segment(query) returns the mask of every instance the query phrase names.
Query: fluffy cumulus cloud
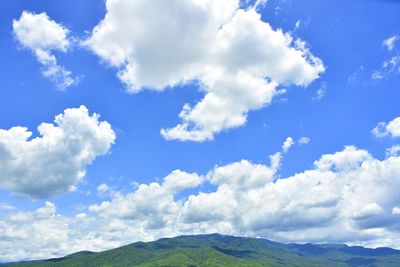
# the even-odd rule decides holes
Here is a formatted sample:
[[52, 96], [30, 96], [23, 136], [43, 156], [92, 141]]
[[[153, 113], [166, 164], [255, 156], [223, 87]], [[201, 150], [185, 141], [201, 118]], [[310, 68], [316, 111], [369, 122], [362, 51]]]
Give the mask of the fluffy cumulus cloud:
[[116, 194], [111, 201], [106, 201], [98, 205], [91, 206], [90, 210], [100, 214], [102, 217], [111, 218], [120, 218], [130, 220], [140, 220], [149, 228], [159, 229], [165, 227], [168, 222], [169, 224], [179, 210], [179, 204], [174, 201], [174, 195], [185, 189], [196, 187], [202, 183], [203, 178], [196, 174], [190, 174], [176, 169], [172, 173], [165, 177], [163, 183], [160, 184], [155, 182], [150, 184], [142, 184], [138, 186], [137, 190], [126, 195]]
[[[400, 247], [397, 241], [400, 235], [400, 230], [396, 222], [400, 219], [399, 215], [400, 199], [396, 189], [400, 184], [400, 157], [392, 154], [382, 161], [373, 157], [367, 151], [348, 145], [340, 152], [324, 155], [314, 163], [314, 168], [285, 178], [280, 178], [277, 174], [281, 157], [280, 153], [271, 156], [271, 165], [257, 164], [244, 160], [223, 166], [217, 166], [204, 176], [204, 183], [210, 183], [216, 187], [215, 191], [193, 194], [184, 199], [175, 199], [179, 190], [166, 190], [167, 177], [162, 184], [155, 183], [140, 186], [136, 191], [127, 195], [120, 195], [98, 205], [91, 206], [91, 211], [98, 213], [105, 221], [117, 220], [121, 223], [141, 226], [141, 230], [156, 237], [179, 234], [192, 233], [218, 232], [241, 235], [260, 236], [282, 241], [299, 242], [341, 242], [354, 243], [372, 246], [385, 245]], [[197, 175], [191, 173], [187, 179], [187, 188], [195, 186], [201, 182]], [[152, 201], [142, 195], [153, 196], [156, 200]]]
[[396, 137], [400, 137], [400, 117], [398, 117], [387, 123], [385, 122], [380, 122], [372, 131], [373, 135], [376, 137], [383, 137], [387, 136]]
[[185, 104], [180, 114], [181, 123], [174, 127], [160, 130], [165, 139], [202, 141], [212, 139], [215, 134], [223, 130], [240, 126], [245, 123], [248, 111], [262, 108], [270, 103], [275, 95], [280, 91], [276, 88], [280, 84], [293, 84], [304, 87], [317, 78], [325, 69], [320, 59], [312, 55], [303, 41], [294, 39], [280, 30], [274, 30], [268, 23], [264, 22], [254, 8], [240, 9], [238, 0], [209, 0], [205, 1], [191, 0], [174, 0], [165, 2], [142, 0], [132, 2], [128, 0], [107, 0], [106, 5], [107, 11], [105, 17], [94, 29], [90, 37], [83, 43], [104, 61], [118, 69], [118, 77], [126, 85], [129, 92], [137, 92], [147, 89], [161, 91], [182, 84], [195, 83], [204, 94], [204, 98], [193, 105]]
[[88, 109], [84, 106], [77, 108], [66, 109], [63, 113], [55, 117], [54, 123], [43, 123], [38, 126], [39, 137], [31, 138], [33, 133], [24, 127], [14, 127], [8, 130], [0, 129], [0, 188], [7, 189], [19, 194], [35, 198], [47, 197], [74, 189], [76, 184], [85, 176], [85, 167], [93, 162], [96, 157], [107, 153], [114, 142], [115, 135], [109, 123], [105, 121], [99, 121], [99, 115], [95, 114], [90, 115]]
[[[117, 246], [139, 240], [152, 240], [157, 238], [182, 234], [217, 233], [262, 237], [285, 242], [324, 242], [356, 244], [368, 246], [389, 246], [400, 248], [400, 229], [398, 223], [400, 219], [400, 196], [397, 190], [400, 186], [400, 158], [398, 154], [390, 154], [384, 159], [374, 158], [368, 151], [347, 145], [343, 150], [336, 153], [323, 155], [317, 160], [312, 168], [288, 177], [278, 177], [282, 151], [270, 156], [270, 164], [254, 163], [247, 160], [243, 160], [222, 166], [217, 166], [204, 175], [176, 170], [169, 174], [160, 182], [140, 185], [129, 193], [116, 193], [108, 200], [98, 204], [91, 205], [86, 213], [80, 213], [73, 218], [57, 215], [53, 203], [48, 203], [42, 208], [30, 213], [13, 212], [0, 219], [0, 249], [2, 259], [31, 257], [32, 258], [56, 256], [83, 249], [100, 250]], [[181, 193], [185, 190], [192, 190], [190, 194], [183, 198]], [[33, 247], [24, 242], [27, 238], [35, 244]], [[203, 186], [208, 185], [215, 189], [202, 190]], [[41, 236], [41, 229], [46, 229], [46, 235]]]
[[[27, 259], [39, 259], [55, 257], [68, 254], [72, 251], [80, 251], [89, 248], [93, 248], [97, 250], [103, 250], [107, 248], [106, 244], [106, 240], [100, 240], [92, 233], [85, 229], [93, 222], [93, 218], [89, 218], [85, 213], [78, 214], [74, 217], [67, 217], [59, 214], [54, 203], [46, 202], [43, 207], [31, 212], [16, 212], [10, 213], [0, 219], [0, 262], [5, 261], [13, 261]], [[110, 244], [117, 244], [110, 240]]]
[[24, 48], [31, 50], [39, 62], [43, 67], [42, 74], [53, 82], [54, 82], [58, 89], [63, 90], [72, 85], [76, 84], [79, 79], [75, 77], [73, 77], [71, 72], [67, 70], [62, 66], [58, 65], [57, 60], [54, 54], [54, 51], [66, 52], [71, 46], [72, 42], [69, 36], [69, 30], [62, 25], [50, 19], [46, 13], [37, 14], [24, 11], [19, 19], [13, 21], [13, 31], [16, 39], [22, 46]]

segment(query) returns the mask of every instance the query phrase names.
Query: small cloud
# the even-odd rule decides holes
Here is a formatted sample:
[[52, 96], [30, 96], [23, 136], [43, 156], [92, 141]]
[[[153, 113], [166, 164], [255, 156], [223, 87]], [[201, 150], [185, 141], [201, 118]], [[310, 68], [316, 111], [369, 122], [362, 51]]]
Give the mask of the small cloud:
[[323, 88], [320, 88], [317, 92], [314, 98], [313, 99], [314, 101], [318, 101], [320, 100], [325, 96], [326, 92]]
[[322, 85], [317, 91], [315, 95], [312, 99], [314, 101], [319, 101], [325, 96], [327, 92], [326, 87], [326, 83], [323, 83]]
[[296, 21], [295, 26], [295, 30], [299, 29], [301, 25], [301, 20], [297, 20], [299, 21]]
[[16, 208], [15, 206], [5, 203], [0, 203], [0, 210], [7, 210], [7, 211], [11, 210], [15, 210]]
[[49, 201], [46, 201], [45, 204], [45, 206], [40, 208], [36, 210], [36, 214], [42, 217], [46, 217], [49, 216], [54, 217], [56, 214], [56, 208], [55, 204]]
[[365, 68], [362, 64], [358, 69], [351, 74], [348, 79], [347, 82], [350, 83], [354, 82], [359, 79], [360, 75], [364, 72]]
[[276, 6], [274, 10], [275, 12], [274, 11], [275, 15], [279, 15], [279, 14], [282, 9], [280, 6]]
[[301, 29], [303, 29], [307, 28], [311, 21], [310, 17], [305, 20], [297, 20], [295, 24], [294, 30], [293, 31], [295, 32]]
[[66, 88], [77, 84], [82, 77], [73, 77], [71, 72], [67, 70], [62, 66], [58, 65], [56, 57], [54, 54], [55, 51], [66, 52], [70, 49], [75, 40], [69, 36], [69, 30], [62, 25], [50, 19], [46, 13], [37, 14], [24, 11], [23, 12], [18, 20], [13, 20], [13, 32], [16, 40], [20, 43], [22, 47], [30, 50], [35, 56], [38, 61], [42, 66], [42, 75], [52, 81], [59, 90], [65, 90]]
[[387, 123], [385, 122], [379, 122], [377, 126], [371, 131], [374, 136], [378, 138], [385, 137], [385, 136], [400, 137], [400, 117], [398, 117]]
[[394, 48], [396, 43], [399, 38], [399, 36], [398, 35], [394, 35], [388, 38], [383, 41], [383, 45], [390, 51], [392, 51]]
[[383, 41], [383, 46], [385, 46], [386, 47], [388, 51], [388, 55], [381, 65], [381, 67], [373, 72], [371, 75], [371, 79], [377, 81], [378, 81], [389, 78], [393, 75], [397, 75], [400, 74], [400, 49], [396, 48], [396, 43], [399, 38], [398, 34], [393, 36]]
[[287, 153], [287, 152], [290, 148], [290, 147], [294, 145], [295, 143], [292, 137], [287, 137], [287, 138], [283, 144], [282, 147], [283, 152], [286, 153]]
[[98, 192], [103, 194], [110, 190], [110, 187], [105, 183], [102, 184], [97, 187], [97, 190]]
[[400, 215], [400, 207], [394, 207], [392, 210], [392, 214], [395, 215]]
[[85, 213], [80, 213], [76, 215], [76, 219], [81, 220], [87, 218], [87, 214]]
[[384, 78], [384, 76], [381, 72], [377, 71], [376, 71], [372, 73], [371, 78], [374, 80], [380, 80]]
[[309, 143], [310, 142], [310, 138], [308, 137], [301, 137], [298, 141], [299, 144], [301, 145], [305, 145]]
[[268, 0], [256, 0], [256, 1], [253, 7], [257, 9], [260, 7], [262, 8], [263, 7], [267, 4]]
[[371, 131], [374, 136], [379, 138], [382, 137], [387, 136], [388, 134], [387, 130], [386, 129], [387, 124], [384, 122], [379, 122], [377, 126]]
[[400, 53], [398, 53], [398, 54], [386, 60], [382, 63], [382, 67], [378, 70], [374, 71], [370, 77], [374, 80], [380, 80], [385, 79], [389, 77], [393, 74], [395, 75], [400, 73]]
[[386, 150], [386, 157], [396, 157], [400, 156], [400, 145], [395, 145], [391, 147]]

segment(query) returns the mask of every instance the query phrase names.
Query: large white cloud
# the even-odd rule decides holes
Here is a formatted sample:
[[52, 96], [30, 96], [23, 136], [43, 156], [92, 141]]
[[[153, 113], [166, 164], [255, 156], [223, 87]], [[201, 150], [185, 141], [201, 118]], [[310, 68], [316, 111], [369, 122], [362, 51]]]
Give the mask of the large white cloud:
[[65, 109], [64, 113], [56, 116], [53, 124], [43, 123], [38, 126], [39, 137], [31, 138], [32, 134], [26, 127], [14, 127], [8, 130], [0, 129], [0, 188], [11, 190], [16, 193], [36, 198], [47, 197], [74, 189], [74, 186], [85, 176], [85, 168], [98, 156], [108, 152], [115, 139], [115, 135], [109, 123], [105, 121], [99, 121], [99, 114], [90, 115], [86, 107], [82, 106], [78, 108]]
[[396, 137], [400, 137], [400, 117], [398, 117], [387, 123], [385, 122], [380, 122], [372, 131], [373, 135], [376, 137], [382, 137], [389, 136]]
[[106, 62], [118, 69], [118, 76], [127, 87], [129, 92], [138, 92], [145, 89], [162, 90], [181, 84], [195, 82], [206, 96], [193, 106], [185, 104], [180, 115], [182, 122], [173, 128], [162, 129], [161, 134], [167, 139], [202, 141], [212, 139], [215, 134], [223, 130], [243, 125], [248, 111], [258, 109], [270, 103], [275, 95], [280, 91], [275, 88], [280, 84], [291, 84], [305, 86], [317, 78], [324, 69], [322, 62], [310, 53], [303, 41], [293, 40], [290, 35], [271, 28], [254, 9], [239, 9], [239, 0], [209, 0], [205, 1], [191, 0], [173, 0], [165, 2], [142, 0], [132, 2], [127, 0], [106, 0], [107, 12], [104, 19], [95, 27], [90, 38], [84, 42], [93, 52]]
[[[204, 182], [213, 184], [217, 188], [210, 192], [202, 192], [191, 194], [183, 199], [175, 199], [179, 193], [164, 189], [167, 178], [162, 184], [156, 183], [140, 185], [137, 190], [127, 195], [120, 194], [100, 204], [91, 206], [90, 210], [97, 213], [107, 222], [120, 222], [121, 231], [125, 231], [124, 225], [135, 225], [144, 233], [155, 238], [180, 234], [218, 232], [228, 234], [258, 236], [286, 242], [335, 242], [373, 246], [391, 246], [399, 248], [400, 227], [396, 223], [399, 219], [400, 197], [397, 191], [400, 185], [400, 156], [391, 154], [384, 160], [376, 159], [366, 151], [352, 146], [347, 146], [340, 152], [324, 155], [314, 163], [314, 168], [302, 172], [286, 178], [280, 178], [277, 174], [282, 156], [280, 152], [272, 156], [270, 165], [256, 164], [244, 160], [223, 166], [217, 166], [205, 176]], [[191, 182], [197, 175], [192, 173], [186, 180]], [[200, 180], [196, 178], [196, 183], [188, 183], [188, 188], [195, 186]]]
[[[388, 246], [400, 248], [400, 196], [397, 191], [400, 186], [400, 155], [391, 153], [384, 159], [377, 159], [365, 150], [352, 146], [348, 146], [336, 153], [323, 155], [314, 163], [314, 167], [288, 177], [279, 177], [279, 167], [283, 153], [279, 152], [271, 156], [269, 165], [242, 160], [223, 166], [217, 166], [204, 175], [177, 170], [166, 176], [163, 181], [140, 185], [130, 193], [113, 193], [110, 200], [90, 206], [88, 212], [78, 214], [74, 217], [68, 217], [57, 214], [53, 203], [47, 203], [44, 207], [32, 212], [17, 212], [13, 210], [6, 216], [0, 219], [0, 260], [54, 257], [81, 250], [102, 250], [140, 240], [152, 240], [157, 238], [177, 235], [219, 232], [219, 233], [262, 237], [285, 242], [324, 242], [355, 244], [374, 247], [379, 246]], [[193, 192], [182, 198], [182, 192], [189, 189]]]
[[37, 14], [24, 11], [18, 20], [13, 20], [13, 29], [16, 40], [25, 48], [30, 49], [34, 54], [39, 62], [43, 67], [42, 74], [54, 82], [58, 89], [63, 90], [72, 85], [78, 83], [78, 78], [72, 76], [71, 72], [67, 70], [62, 66], [58, 65], [57, 60], [52, 51], [57, 51], [66, 52], [71, 46], [71, 39], [69, 36], [69, 30], [62, 25], [50, 19], [46, 13]]

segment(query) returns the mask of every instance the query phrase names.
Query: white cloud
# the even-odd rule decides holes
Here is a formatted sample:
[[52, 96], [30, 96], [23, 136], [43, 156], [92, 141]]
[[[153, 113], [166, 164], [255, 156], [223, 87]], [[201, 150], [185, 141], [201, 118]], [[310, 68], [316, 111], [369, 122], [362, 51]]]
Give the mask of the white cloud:
[[294, 31], [298, 30], [302, 25], [302, 24], [301, 20], [297, 20], [295, 24], [295, 26]]
[[361, 79], [362, 74], [365, 72], [366, 68], [362, 65], [361, 66], [356, 69], [358, 70], [356, 70], [348, 77], [347, 81], [348, 83], [352, 83], [357, 81]]
[[110, 187], [105, 183], [102, 184], [97, 187], [97, 190], [98, 192], [103, 194], [110, 190]]
[[238, 191], [243, 190], [248, 190], [254, 188], [258, 188], [263, 185], [267, 183], [272, 181], [277, 170], [279, 166], [280, 157], [279, 160], [275, 162], [269, 166], [262, 164], [254, 164], [246, 160], [229, 164], [221, 167], [217, 167], [208, 174], [209, 179], [212, 184], [219, 185], [228, 185]]
[[392, 51], [394, 48], [396, 43], [399, 38], [399, 36], [398, 35], [394, 35], [388, 38], [383, 41], [383, 45], [390, 51]]
[[400, 216], [400, 207], [394, 207], [392, 211], [392, 214], [399, 214]]
[[245, 124], [248, 111], [259, 109], [271, 103], [272, 99], [277, 92], [276, 87], [280, 84], [293, 84], [304, 87], [317, 78], [324, 69], [322, 62], [310, 53], [304, 42], [297, 40], [279, 30], [275, 30], [267, 23], [262, 21], [260, 15], [253, 9], [244, 10], [239, 8], [239, 1], [235, 0], [200, 1], [194, 0], [174, 1], [166, 3], [151, 1], [108, 0], [106, 4], [107, 10], [105, 17], [94, 29], [90, 38], [83, 43], [87, 46], [103, 60], [118, 69], [118, 76], [127, 87], [129, 92], [137, 92], [148, 89], [161, 91], [174, 86], [194, 82], [205, 94], [204, 98], [194, 105], [185, 104], [180, 115], [182, 122], [175, 127], [161, 130], [161, 134], [167, 139], [202, 141], [212, 139], [216, 133]]
[[317, 91], [315, 95], [316, 96], [313, 96], [312, 100], [315, 101], [320, 101], [327, 93], [327, 88], [326, 90], [327, 85], [324, 81], [321, 86]]
[[293, 146], [295, 143], [293, 139], [294, 138], [288, 137], [283, 144], [282, 147], [283, 152], [287, 153], [287, 152], [291, 146]]
[[391, 57], [387, 59], [382, 63], [382, 67], [378, 70], [374, 71], [371, 76], [372, 79], [377, 80], [381, 80], [389, 77], [390, 75], [395, 74], [399, 74], [400, 72], [400, 53], [396, 55]]
[[138, 186], [137, 190], [127, 195], [117, 194], [113, 197], [112, 201], [107, 201], [103, 202], [99, 205], [92, 205], [90, 208], [91, 211], [99, 213], [102, 217], [111, 218], [120, 218], [134, 220], [141, 220], [141, 224], [151, 229], [156, 229], [163, 228], [167, 222], [170, 222], [171, 218], [177, 212], [179, 205], [174, 200], [174, 195], [188, 188], [194, 188], [201, 184], [203, 179], [196, 174], [190, 174], [179, 170], [175, 170], [165, 178], [162, 184], [154, 182], [149, 184], [142, 184]]
[[15, 210], [16, 208], [15, 206], [5, 203], [0, 203], [0, 210]]
[[364, 150], [360, 150], [353, 146], [346, 146], [343, 151], [332, 154], [323, 155], [319, 160], [314, 163], [316, 167], [320, 170], [330, 170], [343, 171], [350, 170], [354, 168], [358, 168], [366, 159], [370, 158], [370, 154]]
[[397, 117], [388, 123], [384, 122], [379, 122], [377, 126], [372, 130], [373, 135], [376, 137], [382, 137], [389, 136], [396, 137], [400, 137], [400, 117]]
[[[46, 202], [44, 206], [32, 212], [14, 212], [0, 218], [0, 261], [12, 261], [28, 259], [40, 259], [64, 256], [71, 253], [71, 251], [80, 251], [90, 247], [96, 250], [105, 250], [106, 240], [100, 240], [92, 233], [88, 232], [87, 229], [93, 221], [93, 218], [89, 218], [82, 213], [74, 217], [68, 217], [58, 214], [54, 203]], [[109, 241], [110, 243], [115, 245], [115, 242]]]
[[254, 8], [258, 9], [258, 8], [266, 6], [266, 5], [268, 2], [268, 0], [256, 0], [254, 4]]
[[386, 150], [386, 156], [388, 157], [392, 157], [390, 156], [396, 157], [400, 156], [400, 145], [395, 145], [391, 147]]
[[[127, 195], [119, 195], [110, 201], [90, 207], [92, 211], [100, 214], [105, 221], [116, 220], [122, 225], [140, 225], [140, 230], [155, 238], [180, 234], [219, 232], [227, 234], [258, 236], [281, 241], [296, 242], [342, 242], [372, 246], [384, 245], [398, 247], [399, 228], [395, 225], [399, 218], [398, 209], [400, 202], [397, 189], [400, 184], [400, 157], [393, 156], [384, 160], [375, 159], [367, 151], [348, 146], [342, 151], [321, 156], [315, 163], [313, 168], [286, 178], [278, 178], [276, 174], [281, 157], [280, 152], [271, 157], [271, 165], [257, 164], [244, 160], [223, 166], [217, 166], [206, 175], [206, 180], [217, 187], [214, 192], [191, 194], [185, 199], [174, 199], [179, 192], [165, 189], [166, 178], [162, 184], [154, 183], [147, 185], [143, 184], [134, 192]], [[195, 183], [188, 183], [188, 187], [193, 187], [199, 184], [199, 180]], [[194, 173], [188, 177], [198, 177]]]
[[203, 178], [194, 173], [190, 174], [179, 170], [174, 171], [164, 178], [164, 181], [162, 185], [166, 190], [172, 193], [176, 193], [188, 188], [194, 188], [201, 184], [203, 180]]
[[301, 137], [298, 141], [299, 144], [302, 145], [308, 144], [310, 142], [310, 138], [308, 137]]
[[384, 79], [386, 79], [393, 75], [397, 75], [400, 74], [400, 52], [399, 48], [395, 45], [400, 36], [396, 35], [395, 35], [383, 41], [383, 45], [386, 46], [386, 47], [388, 51], [388, 55], [381, 65], [380, 69], [374, 71], [371, 76], [372, 79], [378, 81]]
[[[14, 260], [27, 258], [29, 257], [36, 258], [46, 257], [55, 253], [57, 242], [61, 246], [65, 246], [65, 242], [68, 237], [64, 226], [64, 219], [56, 217], [54, 211], [55, 208], [53, 203], [47, 202], [45, 206], [33, 212], [17, 212], [8, 216], [1, 218], [0, 223], [0, 254], [1, 260]], [[32, 255], [27, 254], [28, 250]]]
[[43, 123], [38, 126], [39, 137], [31, 138], [32, 134], [27, 128], [18, 126], [8, 130], [0, 129], [0, 188], [7, 189], [19, 194], [35, 198], [47, 197], [65, 192], [69, 190], [74, 190], [76, 184], [84, 177], [86, 166], [92, 163], [95, 158], [108, 152], [115, 139], [115, 135], [109, 123], [105, 121], [100, 122], [97, 114], [90, 115], [86, 106], [78, 108], [65, 109], [64, 113], [56, 116], [53, 124], [49, 123]]
[[326, 90], [323, 88], [319, 88], [321, 89], [318, 89], [316, 94], [314, 98], [313, 96], [313, 100], [315, 101], [318, 101], [322, 99], [325, 95], [326, 94]]
[[[400, 216], [400, 198], [398, 192], [400, 185], [400, 157], [394, 155], [383, 160], [376, 159], [366, 151], [352, 146], [348, 146], [336, 153], [323, 155], [315, 162], [313, 167], [289, 177], [279, 178], [277, 173], [282, 155], [280, 151], [269, 158], [271, 163], [267, 165], [243, 160], [223, 166], [217, 166], [203, 176], [177, 170], [165, 177], [161, 183], [140, 184], [134, 191], [127, 194], [117, 193], [109, 200], [89, 207], [90, 213], [80, 213], [72, 217], [58, 215], [54, 204], [49, 203], [34, 212], [14, 212], [0, 219], [0, 260], [58, 256], [80, 250], [91, 250], [96, 251], [114, 247], [139, 240], [148, 240], [182, 234], [217, 233], [262, 237], [285, 242], [323, 242], [355, 244], [367, 246], [388, 246], [400, 248], [400, 230], [398, 223]], [[216, 189], [204, 192], [201, 187], [210, 182]], [[196, 189], [186, 197], [180, 197], [182, 191], [190, 188]]]
[[69, 36], [69, 30], [62, 25], [50, 19], [46, 13], [37, 14], [24, 11], [23, 12], [18, 20], [13, 20], [13, 29], [15, 37], [22, 46], [32, 51], [39, 62], [43, 67], [42, 74], [53, 82], [54, 82], [58, 89], [64, 90], [68, 87], [77, 83], [79, 79], [71, 76], [73, 74], [62, 66], [58, 65], [57, 60], [53, 52], [56, 51], [66, 52], [71, 46], [71, 39]]

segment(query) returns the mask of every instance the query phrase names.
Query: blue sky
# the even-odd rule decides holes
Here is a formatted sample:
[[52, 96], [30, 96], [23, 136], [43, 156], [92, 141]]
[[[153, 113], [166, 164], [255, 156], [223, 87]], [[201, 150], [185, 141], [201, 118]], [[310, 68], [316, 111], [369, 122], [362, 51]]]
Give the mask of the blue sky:
[[[343, 161], [352, 163], [354, 158], [361, 157], [354, 166], [376, 178], [376, 172], [365, 170], [363, 163], [393, 164], [385, 168], [392, 170], [386, 180], [399, 184], [399, 156], [394, 152], [389, 155], [387, 151], [399, 143], [396, 117], [400, 116], [399, 102], [400, 60], [400, 4], [395, 1], [309, 1], [271, 0], [264, 4], [241, 3], [239, 7], [235, 1], [221, 0], [225, 14], [196, 13], [190, 0], [184, 10], [176, 0], [160, 7], [155, 4], [130, 4], [126, 1], [21, 1], [0, 1], [0, 66], [2, 81], [0, 92], [0, 127], [6, 134], [12, 127], [23, 126], [40, 138], [37, 128], [41, 123], [53, 123], [55, 116], [74, 108], [82, 120], [92, 118], [92, 113], [101, 114], [99, 120], [109, 123], [108, 137], [82, 137], [77, 145], [92, 145], [92, 155], [77, 164], [77, 170], [87, 170], [83, 178], [58, 170], [56, 164], [72, 155], [55, 149], [54, 160], [44, 164], [37, 156], [30, 158], [29, 145], [21, 145], [23, 154], [11, 138], [0, 134], [0, 144], [18, 160], [18, 167], [0, 152], [0, 199], [2, 220], [11, 228], [26, 224], [12, 219], [13, 214], [24, 214], [30, 220], [58, 224], [52, 220], [62, 217], [68, 224], [67, 230], [55, 227], [55, 233], [62, 233], [84, 245], [72, 248], [100, 250], [107, 248], [105, 238], [90, 242], [90, 232], [111, 238], [108, 247], [175, 234], [219, 231], [228, 234], [260, 236], [285, 242], [342, 242], [372, 246], [384, 245], [398, 247], [399, 226], [394, 223], [400, 211], [400, 198], [386, 191], [385, 181], [361, 180], [385, 193], [369, 203], [360, 199], [360, 206], [382, 219], [364, 222], [338, 239], [316, 229], [338, 229], [351, 219], [346, 215], [341, 224], [322, 222], [308, 222], [306, 218], [297, 218], [300, 207], [291, 213], [275, 214], [276, 218], [294, 218], [286, 231], [271, 226], [257, 227], [262, 218], [236, 225], [222, 213], [218, 218], [216, 228], [209, 227], [208, 220], [201, 220], [185, 213], [191, 196], [198, 201], [197, 205], [212, 210], [216, 199], [200, 199], [201, 194], [221, 191], [226, 184], [234, 193], [245, 192], [246, 182], [253, 179], [249, 169], [262, 168], [261, 177], [271, 175], [267, 180], [297, 179], [295, 174], [321, 170], [314, 161], [324, 162], [324, 155], [351, 155]], [[170, 192], [173, 200], [165, 218], [152, 218], [154, 212], [117, 215], [100, 204], [107, 200], [111, 208], [146, 209], [130, 206], [140, 202], [140, 197], [134, 195], [138, 184], [148, 185], [153, 182], [160, 184], [174, 170], [185, 172], [175, 180], [188, 184]], [[225, 55], [210, 44], [211, 34], [205, 39], [215, 23], [220, 26], [230, 25], [237, 35], [221, 35], [227, 43], [237, 41], [234, 37], [242, 34], [241, 23], [269, 24], [272, 28], [263, 35], [258, 31], [248, 31], [248, 43], [242, 40]], [[65, 47], [58, 41], [46, 46], [44, 38], [53, 38], [45, 28], [42, 43], [33, 42], [12, 23], [17, 21], [31, 33], [40, 28], [36, 15], [46, 13], [42, 19], [69, 34], [59, 37], [68, 43]], [[0, 260], [47, 257], [72, 252], [44, 245], [23, 253], [1, 254]], [[128, 223], [141, 230], [123, 238], [108, 237], [104, 228], [116, 220], [120, 224]], [[238, 187], [217, 169], [247, 160], [251, 165], [232, 172], [242, 174]], [[227, 105], [208, 113], [214, 106], [207, 106], [203, 111], [195, 108], [207, 93], [230, 101]], [[332, 174], [352, 180], [368, 175], [364, 173], [355, 178], [332, 157], [332, 173], [320, 172], [321, 179]], [[62, 89], [59, 81], [44, 73], [54, 67], [63, 78], [62, 70], [71, 72], [72, 83]], [[188, 216], [181, 229], [168, 230], [171, 214], [170, 208]], [[47, 179], [47, 174], [59, 190], [46, 192], [48, 184], [44, 181], [39, 195], [28, 187], [41, 179]], [[102, 131], [98, 122], [91, 120], [89, 124], [76, 124], [86, 130], [74, 129], [70, 134]], [[186, 123], [190, 126], [182, 132], [161, 134], [160, 129], [169, 129]], [[270, 90], [274, 97], [258, 102], [255, 93]], [[178, 117], [185, 103], [190, 103], [189, 120]], [[308, 238], [296, 236], [296, 230], [304, 229], [304, 224], [310, 224]], [[169, 18], [183, 25], [187, 20], [195, 25], [183, 29], [169, 24]], [[294, 143], [287, 152], [280, 147], [289, 136]], [[269, 155], [280, 157], [279, 167], [270, 166]], [[39, 61], [38, 50], [57, 60]], [[218, 122], [207, 122], [215, 114], [228, 114]], [[120, 74], [128, 69], [130, 63], [138, 74], [127, 73], [124, 79]], [[40, 210], [47, 208], [49, 219], [37, 218]], [[290, 35], [293, 40], [287, 47], [278, 41]], [[203, 137], [182, 138], [198, 129]], [[80, 226], [76, 214], [85, 214], [85, 227]], [[0, 247], [10, 247], [10, 242], [0, 235]], [[113, 23], [126, 26], [110, 32], [107, 27]], [[153, 208], [156, 212], [165, 199], [162, 194]], [[246, 73], [244, 83], [231, 69]], [[22, 16], [24, 11], [33, 19], [25, 25]], [[106, 11], [109, 17], [95, 33], [94, 28], [104, 19]], [[319, 211], [311, 216], [323, 218], [329, 211]], [[75, 145], [74, 141], [61, 139], [60, 145]], [[349, 206], [334, 206], [342, 215]], [[233, 103], [243, 106], [243, 112], [236, 113]], [[265, 36], [278, 39], [276, 48]], [[296, 45], [296, 40], [305, 41], [306, 49]], [[92, 218], [102, 222], [100, 227], [93, 227]], [[36, 165], [45, 167], [42, 173], [34, 170]], [[294, 68], [293, 72], [284, 69], [285, 63]], [[131, 18], [142, 12], [149, 17]], [[306, 145], [298, 141], [305, 137], [310, 140]], [[277, 55], [262, 58], [270, 50]], [[100, 184], [107, 184], [103, 191], [97, 189]], [[193, 21], [184, 16], [199, 15]], [[337, 199], [343, 199], [345, 194], [338, 192]], [[213, 78], [220, 69], [224, 75]], [[246, 120], [235, 124], [232, 118]], [[79, 109], [83, 104], [90, 112]], [[277, 86], [267, 89], [275, 80]], [[210, 55], [203, 51], [217, 50]], [[252, 57], [263, 61], [256, 64]], [[73, 228], [80, 234], [71, 235]], [[96, 142], [105, 145], [100, 150]], [[200, 216], [211, 218], [213, 213]], [[71, 241], [59, 240], [60, 245]], [[351, 145], [358, 149], [344, 149]], [[240, 215], [240, 207], [233, 208]], [[392, 214], [382, 215], [377, 210]], [[253, 81], [259, 88], [252, 88]], [[289, 54], [299, 50], [301, 54]], [[226, 58], [238, 58], [234, 62]], [[241, 202], [235, 196], [232, 201]], [[280, 204], [280, 210], [288, 207]], [[63, 186], [62, 181], [73, 189]]]

